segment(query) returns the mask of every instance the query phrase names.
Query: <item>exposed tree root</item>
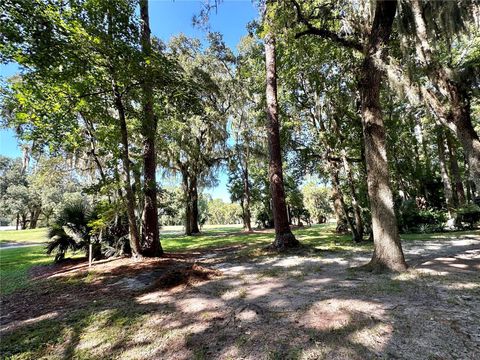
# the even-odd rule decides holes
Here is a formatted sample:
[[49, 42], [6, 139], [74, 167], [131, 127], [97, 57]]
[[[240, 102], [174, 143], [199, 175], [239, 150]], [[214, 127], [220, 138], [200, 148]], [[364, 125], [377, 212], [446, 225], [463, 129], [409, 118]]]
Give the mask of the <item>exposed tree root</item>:
[[300, 246], [300, 243], [291, 232], [287, 232], [282, 234], [277, 234], [273, 243], [267, 247], [268, 250], [280, 252], [288, 251], [289, 249], [296, 248]]
[[356, 270], [374, 273], [377, 274], [382, 273], [395, 272], [399, 273], [408, 270], [408, 265], [399, 263], [388, 264], [379, 260], [379, 259], [374, 257], [370, 262], [364, 265], [354, 268]]

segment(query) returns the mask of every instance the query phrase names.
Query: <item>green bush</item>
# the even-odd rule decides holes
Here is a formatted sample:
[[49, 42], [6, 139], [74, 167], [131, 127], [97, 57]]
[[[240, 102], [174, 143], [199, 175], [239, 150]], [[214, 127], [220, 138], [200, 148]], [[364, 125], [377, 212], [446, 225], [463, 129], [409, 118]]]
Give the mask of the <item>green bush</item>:
[[399, 225], [401, 232], [408, 233], [416, 232], [420, 233], [439, 232], [444, 231], [444, 225], [447, 219], [447, 215], [445, 211], [430, 208], [426, 209], [419, 209], [414, 200], [406, 200], [400, 205], [399, 214]]
[[84, 251], [88, 256], [89, 246], [92, 243], [93, 259], [96, 260], [106, 257], [122, 255], [127, 255], [131, 253], [128, 234], [128, 221], [122, 208], [107, 202], [100, 202], [93, 208], [84, 201], [80, 200], [75, 200], [64, 205], [48, 232], [48, 237], [50, 240], [47, 245], [47, 254], [55, 253], [55, 263], [63, 260], [67, 251], [78, 252], [76, 251]]
[[462, 223], [467, 223], [470, 229], [474, 228], [475, 223], [479, 222], [480, 220], [480, 206], [479, 206], [475, 204], [469, 204], [457, 210], [457, 220]]
[[273, 220], [268, 212], [264, 211], [262, 211], [258, 213], [256, 217], [257, 227], [262, 228], [273, 228]]
[[88, 251], [88, 246], [91, 241], [91, 228], [88, 223], [95, 217], [89, 207], [85, 202], [80, 200], [65, 204], [54, 222], [49, 229], [48, 236], [50, 240], [47, 244], [47, 254], [55, 253], [55, 263], [63, 260], [67, 251]]
[[128, 219], [126, 215], [126, 212], [122, 204], [114, 202], [110, 203], [106, 201], [99, 201], [94, 208], [95, 217], [87, 224], [92, 228], [91, 233], [95, 234], [98, 236], [101, 247], [102, 255], [107, 258], [114, 256], [129, 255], [131, 254], [131, 250], [129, 242], [129, 234]]

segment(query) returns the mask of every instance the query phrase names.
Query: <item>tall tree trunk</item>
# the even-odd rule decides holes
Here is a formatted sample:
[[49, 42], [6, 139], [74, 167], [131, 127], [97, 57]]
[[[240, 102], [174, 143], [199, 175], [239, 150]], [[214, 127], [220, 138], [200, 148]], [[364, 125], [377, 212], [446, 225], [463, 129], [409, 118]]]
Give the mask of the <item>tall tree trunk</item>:
[[361, 211], [360, 207], [358, 203], [355, 185], [351, 168], [348, 162], [345, 151], [342, 151], [342, 160], [344, 168], [346, 172], [349, 186], [352, 200], [352, 205], [354, 213], [356, 230], [356, 234], [353, 234], [355, 242], [359, 242], [363, 240], [364, 230], [363, 220], [361, 215]]
[[36, 221], [34, 220], [35, 216], [35, 210], [31, 211], [30, 212], [30, 216], [29, 229], [35, 229], [36, 227]]
[[449, 94], [450, 102], [450, 107], [442, 104], [436, 96], [429, 89], [421, 88], [423, 96], [441, 124], [453, 131], [462, 145], [463, 149], [468, 160], [468, 164], [470, 169], [472, 180], [476, 188], [480, 189], [480, 139], [473, 126], [471, 119], [469, 99], [465, 92], [459, 88], [460, 86], [448, 78], [442, 81], [438, 81], [440, 87], [442, 82], [448, 84], [442, 89]]
[[454, 192], [456, 201], [455, 206], [462, 206], [466, 204], [466, 199], [465, 192], [459, 168], [458, 161], [456, 154], [457, 149], [455, 144], [450, 133], [447, 131], [446, 135], [448, 151], [449, 157], [450, 169], [452, 180], [454, 184]]
[[100, 177], [103, 184], [107, 183], [106, 182], [106, 177], [103, 168], [96, 151], [95, 138], [95, 133], [94, 135], [95, 128], [93, 124], [83, 112], [79, 112], [80, 115], [84, 121], [86, 129], [88, 134], [90, 145], [90, 150], [87, 154], [92, 156], [93, 159], [99, 172]]
[[20, 217], [18, 213], [17, 212], [16, 219], [16, 230], [19, 230], [19, 217]]
[[144, 59], [144, 73], [142, 85], [143, 97], [143, 118], [142, 125], [143, 147], [144, 179], [144, 185], [143, 189], [144, 197], [143, 224], [142, 228], [143, 242], [143, 254], [147, 256], [161, 256], [163, 253], [159, 237], [158, 214], [157, 205], [156, 162], [155, 141], [157, 129], [157, 120], [154, 113], [153, 104], [153, 86], [151, 76], [151, 68], [150, 63], [152, 54], [150, 33], [149, 18], [148, 0], [140, 0], [140, 15], [142, 24], [141, 29], [141, 42]]
[[429, 70], [428, 75], [430, 80], [447, 95], [450, 107], [443, 105], [431, 89], [426, 89], [422, 87], [422, 94], [442, 124], [450, 129], [455, 133], [461, 144], [467, 156], [471, 174], [477, 190], [480, 189], [480, 140], [472, 124], [471, 117], [470, 100], [467, 92], [464, 87], [456, 81], [452, 75], [453, 71], [449, 71], [444, 67], [432, 61], [432, 50], [430, 45], [425, 21], [423, 15], [423, 9], [419, 0], [411, 0], [412, 10], [415, 23], [418, 42], [417, 49], [417, 54], [422, 62]]
[[[342, 233], [345, 231], [344, 228], [347, 221], [346, 220], [342, 205], [342, 203], [340, 199], [340, 195], [338, 191], [338, 188], [335, 186], [332, 186], [332, 196], [334, 212], [336, 217], [336, 232], [338, 233]], [[332, 179], [332, 185], [335, 183]]]
[[340, 187], [339, 178], [339, 171], [335, 164], [329, 164], [332, 182], [332, 187], [336, 190], [334, 190], [337, 195], [341, 208], [345, 216], [345, 218], [350, 229], [352, 235], [352, 239], [356, 242], [361, 242], [362, 239], [360, 237], [355, 224], [348, 214], [348, 210], [344, 200], [343, 194]]
[[275, 37], [271, 34], [267, 34], [265, 38], [266, 78], [266, 97], [267, 109], [268, 131], [269, 153], [269, 172], [270, 188], [272, 199], [272, 207], [274, 220], [275, 234], [275, 239], [271, 248], [281, 251], [298, 246], [299, 242], [292, 233], [289, 226], [283, 180], [283, 176], [279, 125], [277, 95], [277, 80], [275, 52]]
[[470, 169], [472, 180], [476, 188], [480, 189], [480, 139], [474, 128], [471, 119], [469, 100], [464, 98], [463, 91], [459, 89], [459, 85], [448, 79], [448, 85], [445, 89], [451, 99], [451, 107], [442, 104], [431, 91], [422, 87], [422, 94], [442, 125], [453, 131], [462, 145], [463, 149], [468, 160], [468, 164]]
[[247, 228], [246, 221], [245, 208], [244, 204], [245, 202], [243, 194], [240, 199], [240, 206], [242, 211], [242, 215], [243, 229], [246, 230]]
[[[251, 222], [250, 201], [250, 188], [249, 181], [248, 160], [248, 155], [247, 158], [245, 162], [244, 177], [244, 193], [245, 197], [244, 210], [244, 221], [245, 229], [249, 232], [253, 231], [252, 230]], [[247, 152], [248, 154], [248, 149]]]
[[473, 199], [472, 200], [473, 196], [471, 186], [470, 174], [469, 169], [468, 163], [468, 159], [464, 153], [464, 166], [465, 170], [466, 188], [466, 199], [467, 203], [471, 203]]
[[455, 132], [467, 156], [470, 172], [478, 194], [480, 190], [480, 139], [473, 126], [471, 118], [470, 100], [466, 92], [460, 88], [460, 85], [450, 83], [450, 92], [452, 99], [452, 106], [451, 121], [455, 126]]
[[[137, 258], [141, 258], [141, 241], [135, 213], [136, 203], [135, 195], [131, 183], [131, 174], [129, 154], [129, 144], [125, 108], [123, 103], [122, 94], [118, 85], [115, 65], [111, 65], [109, 69], [110, 71], [112, 87], [112, 92], [114, 100], [114, 106], [117, 111], [121, 138], [121, 148], [120, 155], [125, 175], [125, 185], [124, 183], [127, 215], [129, 227], [129, 242], [133, 257]], [[108, 29], [108, 33], [111, 41], [113, 41], [113, 34], [112, 29], [113, 23], [111, 11], [107, 12]]]
[[[139, 197], [136, 197], [136, 204], [135, 213], [137, 219], [143, 219], [144, 207], [144, 197], [138, 194], [143, 193], [142, 188], [143, 190], [142, 177], [142, 169], [137, 166], [134, 166], [133, 162], [130, 161], [131, 166], [132, 178], [132, 189], [135, 195]], [[141, 222], [137, 221], [137, 226], [142, 226]]]
[[185, 234], [189, 236], [192, 235], [191, 222], [191, 214], [192, 210], [190, 198], [189, 193], [190, 186], [189, 185], [189, 178], [188, 173], [184, 168], [182, 171], [182, 186], [184, 194], [185, 216], [184, 223], [185, 221]]
[[359, 87], [359, 91], [361, 98], [362, 124], [365, 141], [365, 154], [367, 166], [367, 176], [368, 192], [370, 199], [374, 245], [374, 251], [372, 259], [368, 266], [371, 270], [378, 271], [386, 269], [397, 271], [405, 271], [407, 267], [401, 245], [395, 213], [389, 175], [386, 148], [386, 138], [380, 99], [380, 91], [383, 74], [375, 62], [380, 61], [386, 54], [385, 47], [389, 39], [397, 6], [397, 1], [377, 0], [374, 18], [370, 35], [364, 51], [364, 58], [361, 68]]
[[196, 234], [200, 233], [199, 226], [199, 221], [198, 198], [198, 184], [197, 177], [193, 176], [190, 180], [190, 184], [189, 201], [191, 205], [190, 222], [191, 234]]
[[129, 153], [129, 149], [128, 132], [126, 122], [125, 110], [121, 96], [121, 94], [114, 80], [112, 83], [116, 109], [118, 113], [120, 127], [122, 148], [121, 151], [121, 156], [125, 177], [125, 189], [128, 221], [129, 225], [129, 236], [130, 246], [134, 257], [141, 257], [141, 244], [135, 213], [136, 202], [131, 183], [131, 175]]
[[440, 172], [443, 184], [446, 204], [450, 219], [453, 215], [453, 211], [454, 203], [453, 194], [450, 177], [449, 176], [447, 170], [445, 155], [445, 142], [443, 134], [443, 129], [439, 128], [437, 134], [437, 143], [439, 162]]
[[28, 220], [27, 219], [27, 215], [23, 213], [22, 215], [21, 213], [21, 230], [25, 230], [27, 228], [27, 224]]
[[37, 226], [38, 220], [41, 212], [41, 208], [39, 207], [37, 208], [36, 208], [31, 212], [30, 223], [30, 229], [35, 229]]
[[[423, 175], [429, 168], [429, 157], [427, 157], [427, 153], [425, 153], [425, 147], [423, 137], [423, 130], [421, 122], [419, 117], [415, 115], [414, 119], [412, 133], [416, 140], [414, 144], [414, 148], [415, 160], [414, 162], [415, 166], [415, 174], [423, 174], [420, 177], [417, 176], [416, 182], [418, 182], [418, 192], [427, 195], [427, 192], [425, 188], [425, 183], [423, 180]], [[424, 168], [421, 161], [422, 155], [422, 151], [426, 161], [428, 159], [426, 162], [427, 166]]]

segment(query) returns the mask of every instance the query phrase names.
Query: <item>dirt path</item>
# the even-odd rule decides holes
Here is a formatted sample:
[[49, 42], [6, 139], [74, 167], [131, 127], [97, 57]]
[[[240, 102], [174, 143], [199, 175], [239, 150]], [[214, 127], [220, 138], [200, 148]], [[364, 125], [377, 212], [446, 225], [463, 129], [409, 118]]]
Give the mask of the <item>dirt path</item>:
[[[139, 301], [175, 303], [178, 311], [187, 314], [207, 314], [214, 319], [205, 330], [197, 332], [191, 343], [203, 348], [207, 358], [261, 358], [268, 354], [282, 359], [286, 356], [308, 358], [362, 358], [381, 357], [410, 359], [427, 358], [478, 359], [480, 354], [480, 240], [476, 235], [453, 240], [417, 241], [405, 244], [405, 253], [412, 268], [404, 275], [376, 275], [348, 270], [369, 261], [370, 253], [360, 253], [353, 256], [343, 253], [324, 253], [317, 257], [299, 255], [271, 257], [265, 259], [236, 262], [231, 258], [215, 264], [215, 259], [205, 259], [226, 275], [222, 280], [208, 282], [193, 289], [180, 300], [163, 293], [145, 295]], [[235, 345], [239, 338], [246, 339], [240, 350]], [[220, 333], [222, 337], [209, 346], [210, 340]], [[196, 329], [199, 324], [191, 324]]]
[[[169, 258], [145, 265], [133, 264], [125, 259], [97, 264], [96, 273], [101, 274], [88, 283], [71, 289], [59, 299], [47, 290], [35, 298], [35, 306], [2, 318], [2, 333], [12, 335], [47, 315], [62, 322], [69, 312], [95, 300], [108, 299], [102, 311], [113, 309], [126, 313], [132, 303], [144, 318], [138, 327], [128, 328], [126, 338], [119, 343], [87, 341], [84, 334], [98, 331], [98, 326], [82, 329], [73, 346], [93, 358], [178, 359], [363, 359], [367, 358], [412, 359], [480, 359], [480, 237], [471, 235], [456, 238], [405, 242], [404, 249], [411, 269], [403, 274], [372, 274], [350, 269], [368, 261], [371, 254], [364, 252], [351, 253], [303, 250], [295, 254], [278, 256], [238, 257], [238, 248], [230, 248]], [[88, 278], [84, 264], [76, 264], [67, 269], [48, 273], [49, 278]], [[5, 310], [18, 309], [18, 304], [32, 302], [30, 293], [5, 301], [2, 306]], [[197, 277], [193, 266], [218, 270], [223, 273]], [[167, 287], [158, 285], [172, 278], [182, 280]], [[48, 349], [53, 355], [61, 350], [62, 344]], [[184, 278], [185, 268], [192, 277]]]

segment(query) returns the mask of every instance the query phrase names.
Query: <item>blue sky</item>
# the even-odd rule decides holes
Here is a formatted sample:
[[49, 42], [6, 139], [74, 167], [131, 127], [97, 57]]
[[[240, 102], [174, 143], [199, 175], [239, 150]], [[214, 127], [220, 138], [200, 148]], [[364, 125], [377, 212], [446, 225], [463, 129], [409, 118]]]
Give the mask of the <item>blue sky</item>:
[[[150, 0], [150, 22], [152, 33], [167, 42], [173, 35], [180, 33], [193, 37], [204, 38], [204, 32], [192, 26], [192, 16], [199, 13], [203, 1], [193, 0], [154, 0]], [[247, 23], [256, 18], [258, 13], [251, 0], [224, 0], [218, 8], [218, 11], [211, 14], [210, 21], [211, 30], [222, 33], [225, 41], [230, 48], [235, 49], [241, 37], [247, 34], [246, 27]], [[21, 156], [21, 151], [17, 145], [17, 141], [12, 131], [8, 129], [0, 129], [0, 154], [11, 157]], [[207, 190], [215, 198], [221, 198], [226, 201], [230, 201], [227, 187], [228, 175], [222, 171], [219, 175], [219, 184], [216, 188]], [[0, 65], [0, 74], [3, 78], [11, 76], [19, 70], [15, 64]]]

